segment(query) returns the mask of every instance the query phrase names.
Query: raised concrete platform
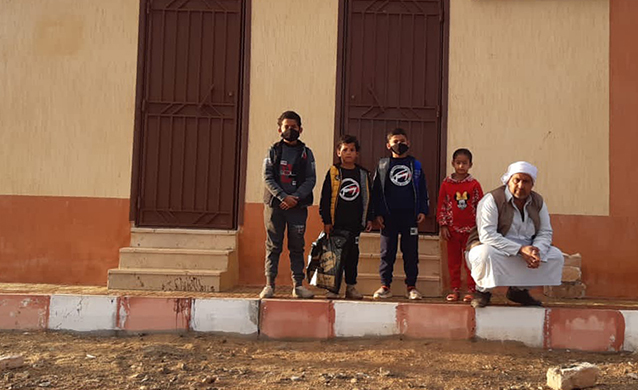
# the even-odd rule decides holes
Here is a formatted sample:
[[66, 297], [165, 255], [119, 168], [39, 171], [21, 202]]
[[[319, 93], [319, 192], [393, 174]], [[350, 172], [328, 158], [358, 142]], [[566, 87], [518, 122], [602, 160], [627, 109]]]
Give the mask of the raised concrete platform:
[[249, 336], [273, 339], [330, 339], [334, 338], [399, 336], [414, 338], [461, 339], [477, 338], [496, 341], [519, 341], [530, 347], [595, 351], [638, 351], [638, 307], [634, 304], [621, 309], [600, 306], [529, 308], [509, 306], [493, 306], [475, 310], [470, 305], [423, 302], [396, 302], [271, 299], [263, 300], [245, 297], [187, 296], [142, 296], [113, 293], [99, 295], [77, 294], [37, 294], [0, 292], [0, 330], [60, 330], [82, 332], [183, 332], [191, 331]]

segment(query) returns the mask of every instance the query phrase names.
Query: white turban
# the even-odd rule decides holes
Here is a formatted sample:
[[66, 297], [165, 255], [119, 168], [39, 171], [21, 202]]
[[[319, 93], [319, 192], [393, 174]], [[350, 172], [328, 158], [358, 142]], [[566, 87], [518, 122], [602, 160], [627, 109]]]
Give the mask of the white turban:
[[534, 183], [536, 181], [538, 170], [535, 166], [527, 162], [523, 161], [518, 161], [510, 164], [507, 171], [501, 178], [502, 184], [506, 185], [511, 177], [515, 174], [519, 173], [523, 173], [528, 175], [532, 177]]

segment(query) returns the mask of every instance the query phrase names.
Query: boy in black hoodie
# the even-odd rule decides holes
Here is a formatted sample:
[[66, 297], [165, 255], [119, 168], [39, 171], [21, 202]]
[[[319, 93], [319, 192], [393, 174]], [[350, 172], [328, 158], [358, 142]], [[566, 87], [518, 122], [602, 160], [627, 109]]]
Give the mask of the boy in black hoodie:
[[[360, 144], [356, 137], [349, 135], [343, 135], [337, 145], [337, 152], [340, 162], [332, 166], [327, 173], [323, 184], [319, 210], [324, 226], [324, 233], [329, 236], [334, 229], [345, 230], [350, 233], [347, 247], [344, 251], [344, 256], [341, 260], [345, 272], [346, 288], [345, 297], [351, 299], [360, 299], [364, 297], [355, 289], [359, 254], [358, 241], [361, 231], [371, 231], [373, 214], [370, 206], [371, 188], [368, 171], [356, 164], [360, 149]], [[338, 291], [328, 291], [325, 296], [330, 299], [339, 298]]]
[[418, 274], [418, 224], [424, 221], [429, 211], [429, 201], [425, 179], [420, 162], [413, 157], [408, 155], [409, 141], [406, 132], [400, 128], [396, 128], [387, 135], [387, 148], [393, 153], [391, 158], [382, 158], [379, 162], [375, 174], [373, 186], [373, 200], [377, 221], [381, 229], [380, 255], [381, 259], [379, 270], [382, 286], [374, 293], [373, 298], [378, 299], [384, 299], [392, 296], [390, 288], [398, 244], [398, 236], [401, 235], [401, 248], [404, 264], [404, 271], [406, 276], [407, 294], [408, 299], [422, 299], [422, 294], [415, 288]]

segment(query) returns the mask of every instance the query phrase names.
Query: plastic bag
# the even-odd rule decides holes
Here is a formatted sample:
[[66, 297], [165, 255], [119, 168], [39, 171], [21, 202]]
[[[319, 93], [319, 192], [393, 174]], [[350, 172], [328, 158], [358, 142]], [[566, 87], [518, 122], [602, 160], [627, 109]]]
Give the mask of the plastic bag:
[[351, 236], [350, 232], [343, 230], [334, 230], [328, 238], [323, 231], [312, 245], [306, 272], [309, 284], [326, 289], [334, 293], [338, 293], [340, 288], [343, 275], [343, 264], [342, 259], [347, 252]]

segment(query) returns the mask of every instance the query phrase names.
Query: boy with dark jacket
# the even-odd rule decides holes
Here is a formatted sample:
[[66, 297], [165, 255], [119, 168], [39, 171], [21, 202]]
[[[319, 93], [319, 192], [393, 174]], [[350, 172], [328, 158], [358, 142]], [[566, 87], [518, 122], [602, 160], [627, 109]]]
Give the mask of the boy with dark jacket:
[[409, 143], [406, 131], [397, 127], [388, 134], [386, 147], [392, 152], [392, 158], [382, 158], [377, 166], [373, 186], [373, 195], [375, 211], [381, 231], [381, 260], [379, 269], [382, 286], [374, 293], [373, 298], [378, 299], [384, 299], [393, 296], [390, 289], [396, 257], [398, 242], [398, 236], [401, 235], [401, 250], [403, 255], [405, 278], [409, 299], [421, 299], [422, 295], [416, 288], [418, 273], [418, 224], [424, 221], [429, 211], [429, 201], [425, 179], [420, 162], [413, 157], [408, 155]]
[[278, 264], [283, 247], [284, 231], [288, 230], [288, 247], [290, 254], [290, 263], [294, 285], [292, 295], [296, 298], [313, 298], [314, 294], [302, 285], [304, 277], [304, 238], [307, 216], [307, 207], [313, 203], [312, 191], [316, 183], [315, 162], [312, 151], [298, 138], [303, 131], [300, 115], [293, 111], [285, 111], [278, 119], [278, 131], [283, 139], [271, 146], [264, 161], [263, 174], [265, 187], [264, 196], [264, 219], [267, 236], [265, 267], [266, 285], [260, 294], [260, 298], [270, 298], [274, 295], [275, 281], [278, 271]]
[[[372, 227], [372, 207], [370, 207], [371, 189], [368, 171], [356, 164], [361, 145], [355, 136], [343, 135], [337, 146], [337, 152], [340, 162], [332, 166], [327, 173], [323, 184], [319, 210], [324, 226], [324, 233], [329, 236], [334, 230], [347, 230], [349, 239], [341, 260], [345, 272], [346, 288], [345, 297], [349, 299], [362, 299], [363, 297], [355, 288], [356, 283], [359, 252], [358, 241], [361, 230], [370, 231]], [[326, 298], [333, 299], [339, 297], [338, 291], [327, 291]]]

